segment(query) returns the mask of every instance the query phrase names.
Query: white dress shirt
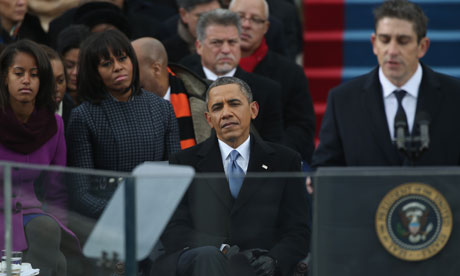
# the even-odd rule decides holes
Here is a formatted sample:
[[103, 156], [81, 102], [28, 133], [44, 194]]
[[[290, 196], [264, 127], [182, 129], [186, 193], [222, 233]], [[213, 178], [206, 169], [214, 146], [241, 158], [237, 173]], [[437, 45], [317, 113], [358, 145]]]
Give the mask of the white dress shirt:
[[169, 86], [167, 91], [165, 95], [164, 94], [163, 99], [168, 100], [166, 101], [170, 101], [171, 95], [171, 87]]
[[[246, 174], [249, 162], [250, 152], [250, 136], [249, 136], [246, 141], [241, 144], [241, 145], [234, 150], [238, 151], [240, 155], [238, 157], [236, 161], [238, 165], [242, 168], [245, 174]], [[221, 156], [225, 173], [227, 176], [227, 168], [229, 164], [230, 160], [230, 152], [235, 149], [231, 147], [224, 142], [218, 139], [219, 149], [220, 147]]]
[[236, 71], [236, 67], [232, 70], [226, 74], [219, 76], [215, 74], [210, 70], [203, 66], [204, 67], [202, 67], [205, 74], [206, 78], [212, 81], [215, 81], [217, 78], [222, 77], [233, 77]]
[[394, 119], [397, 111], [398, 105], [397, 98], [393, 92], [396, 90], [405, 90], [407, 93], [402, 101], [402, 105], [406, 114], [407, 118], [409, 131], [412, 132], [413, 127], [414, 123], [416, 110], [417, 100], [423, 72], [420, 64], [419, 63], [417, 69], [414, 74], [403, 86], [399, 87], [396, 86], [387, 79], [384, 75], [381, 66], [379, 69], [379, 78], [382, 88], [383, 92], [384, 106], [388, 125], [390, 134], [393, 140], [394, 138]]

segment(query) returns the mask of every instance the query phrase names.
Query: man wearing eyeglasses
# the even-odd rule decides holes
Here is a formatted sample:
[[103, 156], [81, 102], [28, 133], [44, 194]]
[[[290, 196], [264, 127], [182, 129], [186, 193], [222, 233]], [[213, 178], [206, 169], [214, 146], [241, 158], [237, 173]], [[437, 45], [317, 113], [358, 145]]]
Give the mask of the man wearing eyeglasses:
[[242, 57], [239, 64], [245, 71], [252, 72], [266, 77], [276, 81], [282, 85], [282, 98], [284, 129], [283, 144], [287, 145], [296, 150], [300, 153], [304, 161], [310, 163], [314, 147], [314, 136], [315, 120], [312, 102], [308, 87], [308, 82], [302, 68], [286, 58], [270, 50], [265, 40], [265, 35], [269, 28], [269, 12], [268, 5], [265, 0], [233, 0], [230, 4], [229, 9], [240, 14], [242, 31], [240, 36], [241, 40], [241, 51]]
[[184, 59], [182, 63], [200, 76], [213, 81], [220, 77], [227, 76], [237, 77], [248, 83], [254, 95], [254, 99], [259, 106], [259, 114], [253, 121], [254, 129], [264, 140], [277, 143], [281, 143], [283, 128], [281, 101], [281, 88], [278, 83], [267, 78], [254, 74], [247, 73], [238, 66], [241, 55], [240, 42], [240, 20], [237, 14], [225, 9], [218, 9], [205, 13], [201, 16], [197, 24], [197, 34], [196, 47], [198, 55], [193, 55]]

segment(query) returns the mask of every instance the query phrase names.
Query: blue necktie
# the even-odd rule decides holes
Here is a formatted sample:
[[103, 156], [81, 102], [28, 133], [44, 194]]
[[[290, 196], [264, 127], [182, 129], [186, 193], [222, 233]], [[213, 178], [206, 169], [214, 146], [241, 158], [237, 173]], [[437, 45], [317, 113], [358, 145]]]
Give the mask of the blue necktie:
[[243, 170], [238, 164], [236, 161], [239, 155], [240, 155], [238, 151], [234, 150], [232, 150], [230, 154], [230, 161], [227, 170], [229, 185], [230, 190], [233, 197], [236, 199], [241, 188], [244, 178], [245, 175]]

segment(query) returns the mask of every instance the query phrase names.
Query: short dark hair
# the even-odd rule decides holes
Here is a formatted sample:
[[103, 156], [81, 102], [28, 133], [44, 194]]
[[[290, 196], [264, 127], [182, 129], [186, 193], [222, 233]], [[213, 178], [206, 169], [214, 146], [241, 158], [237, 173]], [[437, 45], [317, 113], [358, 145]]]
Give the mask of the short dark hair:
[[73, 49], [79, 49], [82, 42], [91, 34], [89, 28], [84, 25], [80, 25], [71, 25], [60, 32], [57, 38], [56, 47], [57, 50], [60, 55], [63, 56], [69, 51]]
[[27, 39], [23, 39], [8, 45], [3, 51], [0, 56], [0, 107], [3, 111], [9, 104], [9, 92], [5, 81], [8, 76], [10, 66], [13, 64], [15, 56], [19, 53], [27, 53], [34, 57], [38, 68], [38, 72], [40, 83], [38, 92], [35, 101], [35, 106], [38, 108], [44, 108], [53, 113], [58, 108], [55, 100], [56, 86], [53, 71], [49, 60], [44, 50], [40, 46], [39, 44]]
[[186, 11], [190, 11], [199, 5], [206, 4], [213, 2], [218, 2], [220, 6], [220, 2], [217, 0], [176, 0], [177, 6], [186, 10]]
[[427, 30], [428, 19], [421, 8], [417, 4], [410, 2], [406, 0], [390, 0], [385, 2], [374, 10], [374, 27], [377, 32], [377, 26], [380, 20], [386, 17], [399, 19], [406, 20], [412, 23], [414, 30], [416, 33], [418, 42], [426, 36]]
[[128, 38], [123, 33], [118, 30], [113, 29], [102, 32], [95, 33], [89, 36], [82, 44], [79, 57], [79, 63], [77, 87], [78, 94], [82, 99], [94, 103], [98, 103], [107, 97], [107, 91], [104, 83], [99, 74], [98, 69], [99, 63], [101, 59], [110, 59], [110, 52], [112, 52], [114, 56], [119, 56], [125, 53], [130, 59], [133, 67], [132, 78], [132, 83], [133, 95], [137, 95], [140, 93], [139, 82], [139, 75], [138, 62], [134, 51]]
[[240, 88], [240, 90], [245, 97], [247, 98], [250, 104], [253, 100], [253, 95], [251, 89], [248, 84], [244, 81], [236, 77], [220, 77], [210, 84], [206, 92], [206, 107], [208, 106], [209, 96], [209, 94], [210, 90], [216, 87], [224, 85], [233, 84], [237, 84]]
[[237, 28], [239, 36], [241, 33], [241, 22], [240, 18], [238, 14], [232, 11], [225, 9], [215, 9], [202, 14], [199, 19], [196, 27], [197, 39], [202, 42], [203, 42], [206, 37], [206, 29], [211, 25], [230, 26], [234, 26]]

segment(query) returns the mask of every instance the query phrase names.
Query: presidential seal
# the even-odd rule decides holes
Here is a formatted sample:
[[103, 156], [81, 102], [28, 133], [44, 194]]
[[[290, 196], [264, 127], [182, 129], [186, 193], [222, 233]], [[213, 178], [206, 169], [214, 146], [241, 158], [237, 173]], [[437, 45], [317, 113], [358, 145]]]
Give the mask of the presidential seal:
[[438, 253], [444, 247], [448, 240], [451, 233], [453, 220], [451, 210], [444, 196], [435, 189], [425, 184], [419, 183], [408, 183], [399, 186], [391, 190], [383, 199], [378, 207], [375, 221], [377, 234], [380, 241], [386, 250], [397, 258], [408, 261], [419, 261], [427, 259]]

